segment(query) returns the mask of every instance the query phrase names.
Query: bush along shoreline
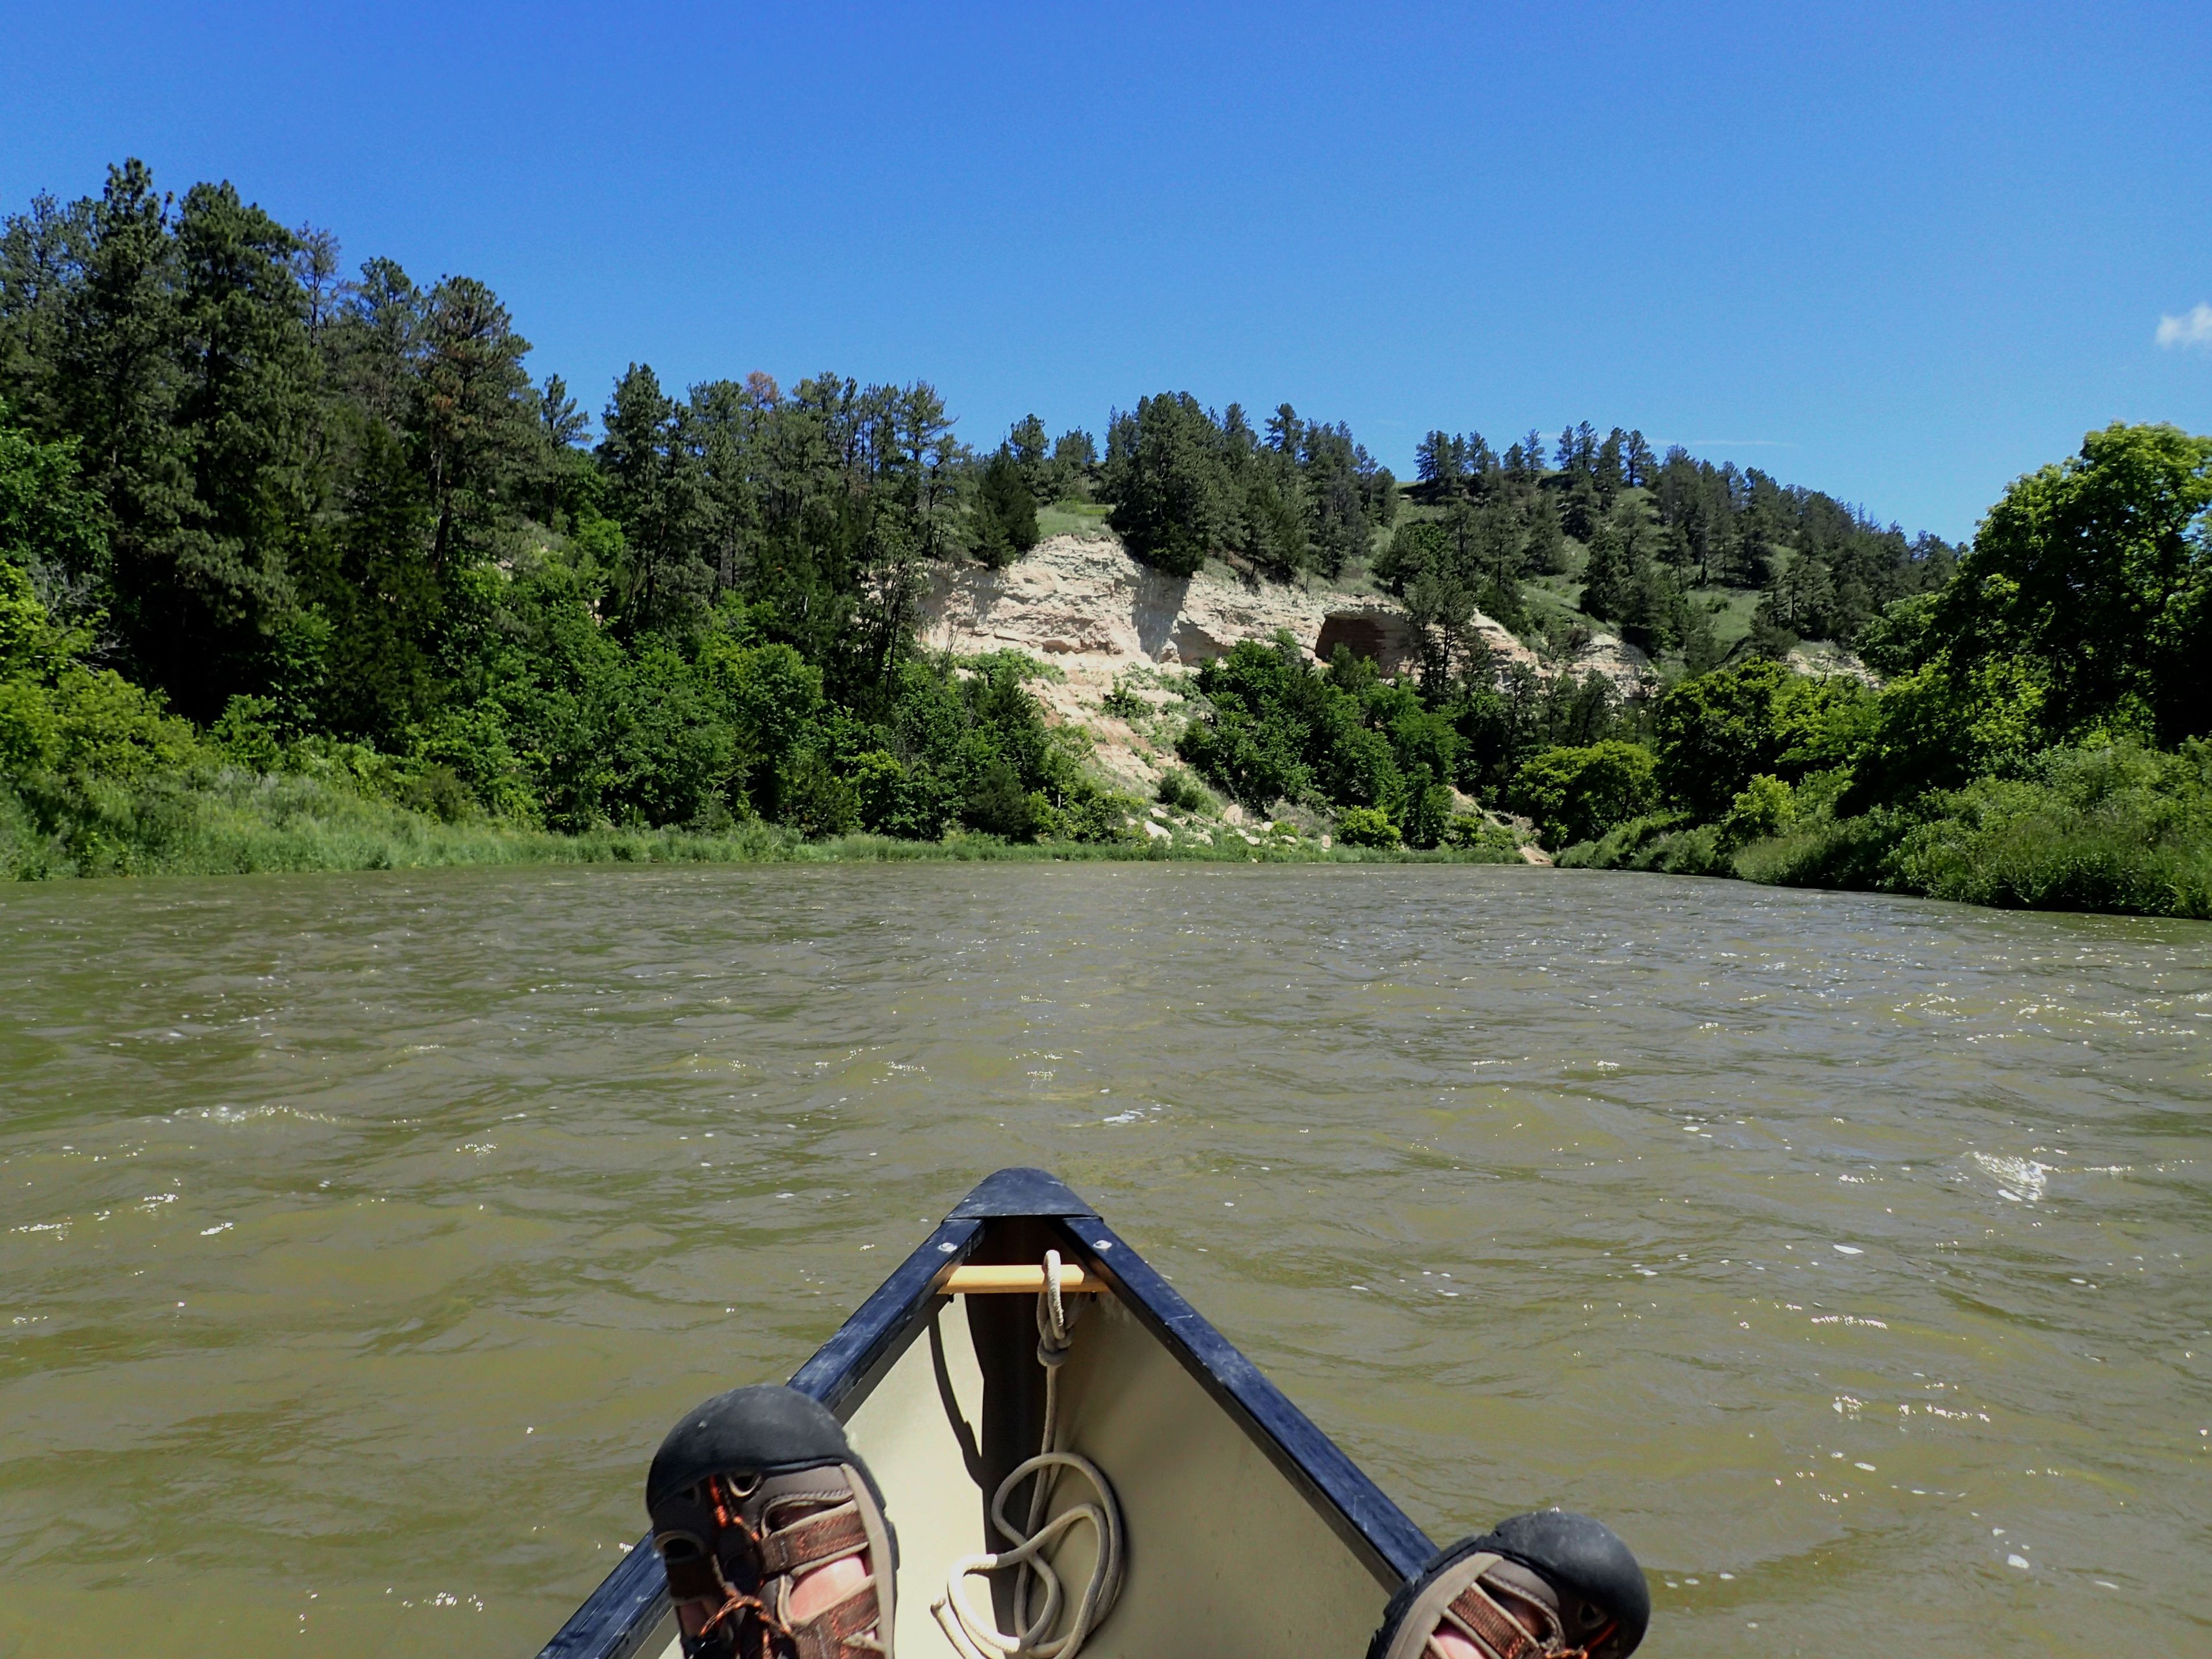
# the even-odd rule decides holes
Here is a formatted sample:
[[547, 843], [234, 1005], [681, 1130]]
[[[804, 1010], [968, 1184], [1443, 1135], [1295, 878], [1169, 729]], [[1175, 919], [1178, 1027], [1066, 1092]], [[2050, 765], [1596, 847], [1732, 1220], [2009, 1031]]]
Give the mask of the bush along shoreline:
[[1747, 665], [1682, 682], [1654, 701], [1637, 783], [1625, 787], [1591, 750], [1553, 757], [1547, 776], [1522, 775], [1521, 789], [1581, 812], [1573, 827], [1547, 823], [1563, 866], [1728, 875], [1770, 883], [1903, 892], [1990, 905], [2212, 918], [2212, 441], [2166, 427], [2114, 427], [2089, 434], [2078, 457], [2021, 478], [1991, 511], [1944, 589], [1892, 605], [1864, 636], [1869, 657], [1894, 676], [1877, 691], [1844, 679], [1795, 677], [1768, 663]]
[[[11, 878], [528, 862], [1027, 858], [1519, 861], [1532, 838], [1564, 864], [1917, 893], [1984, 903], [2212, 915], [2212, 441], [2167, 426], [2112, 426], [2008, 489], [1963, 550], [1876, 522], [1826, 495], [1585, 424], [1493, 452], [1479, 434], [1429, 434], [1405, 488], [1340, 424], [1161, 393], [1055, 439], [1031, 416], [986, 451], [967, 445], [933, 387], [750, 374], [674, 391], [633, 363], [591, 424], [561, 378], [526, 373], [531, 347], [493, 292], [464, 276], [423, 287], [388, 258], [344, 270], [328, 232], [283, 228], [226, 183], [168, 195], [133, 161], [85, 200], [38, 199], [0, 222], [0, 871]], [[1142, 719], [1181, 762], [1145, 800], [1099, 775], [1080, 723], [1052, 721], [1030, 687], [1050, 670], [1012, 653], [957, 661], [924, 649], [917, 623], [927, 584], [950, 565], [1005, 566], [1075, 509], [1170, 575], [1216, 564], [1250, 581], [1322, 577], [1401, 599], [1416, 661], [1395, 678], [1343, 647], [1323, 665], [1288, 637], [1252, 641], [1103, 714]], [[1607, 679], [1493, 659], [1485, 617], [1562, 662], [1605, 620], [1657, 659], [1664, 690], [1625, 702]], [[1869, 665], [1867, 679], [1791, 669], [1801, 641]]]
[[65, 802], [40, 799], [37, 792], [0, 791], [0, 879], [30, 881], [70, 878], [185, 876], [591, 864], [629, 865], [1058, 861], [1164, 861], [1253, 864], [1381, 863], [1523, 863], [1509, 842], [1425, 849], [1342, 842], [1309, 834], [1201, 840], [1218, 832], [1087, 841], [1036, 839], [1022, 842], [954, 828], [933, 842], [860, 832], [809, 839], [794, 829], [754, 819], [718, 831], [605, 826], [574, 834], [529, 829], [483, 818], [453, 823], [313, 772], [256, 773], [210, 753], [187, 767], [134, 781], [76, 780]]
[[1562, 866], [1731, 877], [1777, 884], [1886, 890], [1989, 905], [2212, 918], [2212, 441], [2166, 427], [2113, 427], [2088, 434], [2078, 456], [2019, 479], [1990, 512], [1942, 586], [1891, 601], [1856, 636], [1886, 682], [1807, 674], [1757, 655], [1681, 678], [1642, 706], [1621, 706], [1601, 685], [1498, 675], [1480, 650], [1443, 653], [1419, 684], [1378, 681], [1371, 666], [1342, 653], [1323, 671], [1289, 644], [1243, 646], [1196, 676], [1204, 702], [1183, 741], [1183, 753], [1209, 781], [1246, 799], [1316, 789], [1340, 808], [1345, 834], [1437, 841], [1458, 789], [1522, 815]]
[[1891, 891], [1995, 907], [2116, 912], [2212, 920], [2212, 745], [2191, 739], [2179, 754], [2164, 754], [2129, 741], [2052, 747], [2025, 757], [2007, 777], [1984, 777], [1961, 789], [1929, 793], [1904, 805], [1838, 814], [1834, 780], [1814, 775], [1796, 789], [1771, 775], [1754, 775], [1721, 823], [1698, 823], [1683, 811], [1641, 815], [1560, 852], [1559, 866], [1731, 877], [1772, 884]]

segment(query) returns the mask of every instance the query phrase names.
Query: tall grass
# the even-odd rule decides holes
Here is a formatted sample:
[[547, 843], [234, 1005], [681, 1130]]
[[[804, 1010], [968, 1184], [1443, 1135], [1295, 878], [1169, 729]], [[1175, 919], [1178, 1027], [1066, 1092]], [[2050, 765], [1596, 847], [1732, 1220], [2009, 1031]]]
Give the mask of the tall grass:
[[1562, 854], [1562, 866], [1727, 875], [1770, 884], [1897, 891], [1994, 907], [2098, 911], [2212, 919], [2212, 746], [2197, 741], [2166, 754], [2121, 742], [2045, 750], [2015, 778], [1983, 778], [1960, 790], [1932, 794], [1912, 805], [1840, 817], [1814, 811], [1784, 831], [1729, 851], [1712, 825], [1692, 826], [1678, 816], [1639, 818]]
[[1037, 529], [1041, 539], [1060, 535], [1103, 536], [1109, 534], [1106, 520], [1109, 509], [1104, 504], [1066, 501], [1039, 506], [1037, 512]]
[[1892, 859], [1899, 885], [1935, 896], [1983, 904], [2055, 909], [2113, 910], [2212, 919], [2212, 745], [2197, 742], [2170, 756], [2127, 745], [2048, 751], [2021, 780], [1984, 779], [1943, 799], [1943, 812], [1904, 836]]
[[210, 775], [164, 776], [130, 784], [82, 781], [37, 795], [0, 787], [0, 875], [17, 879], [147, 874], [210, 874], [565, 862], [757, 861], [789, 855], [799, 843], [792, 833], [760, 823], [739, 824], [725, 835], [608, 829], [579, 836], [550, 834], [483, 821], [453, 823], [317, 778], [293, 774], [266, 775], [228, 769]]
[[1256, 848], [1224, 837], [1221, 846], [1144, 839], [1106, 843], [1011, 843], [987, 836], [956, 835], [929, 842], [861, 834], [809, 842], [790, 829], [751, 820], [720, 831], [605, 828], [574, 836], [514, 828], [488, 820], [448, 822], [320, 777], [226, 769], [122, 783], [95, 781], [0, 787], [0, 878], [24, 880], [126, 875], [237, 873], [568, 863], [719, 863], [1168, 860], [1217, 862], [1518, 862], [1492, 848], [1417, 852], [1269, 842]]

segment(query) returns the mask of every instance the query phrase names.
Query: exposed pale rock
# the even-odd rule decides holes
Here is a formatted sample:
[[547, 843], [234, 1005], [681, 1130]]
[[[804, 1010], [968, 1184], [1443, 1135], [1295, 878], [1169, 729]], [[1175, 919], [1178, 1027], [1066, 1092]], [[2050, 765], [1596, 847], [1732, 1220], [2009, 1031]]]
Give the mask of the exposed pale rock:
[[[1167, 676], [1170, 684], [1126, 687], [1155, 708], [1174, 702], [1173, 674], [1227, 654], [1239, 641], [1287, 632], [1300, 647], [1325, 660], [1340, 642], [1375, 659], [1386, 675], [1408, 671], [1419, 659], [1415, 629], [1401, 606], [1386, 598], [1290, 583], [1244, 580], [1206, 570], [1189, 578], [1170, 578], [1134, 560], [1112, 537], [1069, 535], [1052, 538], [1001, 570], [973, 565], [938, 567], [921, 605], [920, 632], [926, 647], [966, 655], [1012, 649], [1036, 655], [1061, 670], [1061, 678], [1031, 685], [1050, 717], [1087, 731], [1100, 769], [1123, 786], [1148, 793], [1173, 759], [1139, 723], [1109, 714], [1100, 705], [1106, 692], [1134, 669]], [[1580, 648], [1567, 665], [1582, 674], [1595, 667], [1629, 696], [1644, 696], [1658, 684], [1644, 654], [1609, 635], [1598, 635]], [[1478, 613], [1473, 623], [1501, 669], [1517, 663], [1548, 673], [1530, 649], [1496, 622]]]
[[1356, 646], [1372, 645], [1386, 672], [1395, 672], [1412, 655], [1412, 631], [1401, 608], [1388, 599], [1267, 581], [1250, 584], [1207, 571], [1188, 578], [1172, 578], [1139, 562], [1110, 538], [1063, 536], [1050, 538], [1011, 565], [995, 571], [976, 566], [939, 568], [922, 605], [921, 633], [930, 647], [968, 653], [1015, 648], [1053, 659], [1100, 659], [1123, 670], [1133, 665], [1192, 666], [1225, 655], [1237, 643], [1285, 630], [1310, 652], [1322, 641], [1325, 629]]
[[1883, 681], [1857, 654], [1831, 641], [1808, 641], [1795, 646], [1788, 654], [1788, 665], [1799, 673], [1814, 676], [1842, 676], [1856, 679], [1871, 688], [1879, 689]]
[[[1111, 537], [1066, 535], [1050, 538], [1011, 565], [995, 571], [981, 566], [940, 567], [934, 573], [921, 606], [921, 630], [927, 645], [965, 654], [1014, 648], [1054, 659], [1089, 659], [1131, 665], [1194, 666], [1227, 653], [1238, 642], [1288, 631], [1299, 644], [1325, 660], [1340, 641], [1375, 658], [1388, 674], [1412, 666], [1417, 655], [1413, 629], [1402, 607], [1387, 598], [1274, 581], [1248, 582], [1208, 570], [1188, 578], [1169, 577], [1133, 558]], [[1499, 662], [1537, 662], [1533, 652], [1495, 621], [1478, 612], [1473, 624]]]
[[1624, 697], [1638, 698], [1654, 694], [1661, 684], [1646, 653], [1613, 635], [1596, 632], [1571, 653], [1565, 667], [1583, 678], [1594, 671], [1610, 681], [1618, 693]]

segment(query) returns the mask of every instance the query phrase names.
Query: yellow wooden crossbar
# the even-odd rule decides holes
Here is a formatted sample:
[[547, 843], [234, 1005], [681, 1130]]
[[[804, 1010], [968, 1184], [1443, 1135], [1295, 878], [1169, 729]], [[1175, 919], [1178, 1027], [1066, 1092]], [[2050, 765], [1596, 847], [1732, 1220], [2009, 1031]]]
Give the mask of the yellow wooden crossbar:
[[[1045, 1269], [1042, 1264], [1011, 1264], [1004, 1265], [962, 1265], [951, 1268], [939, 1284], [939, 1292], [950, 1295], [1041, 1293], [1045, 1286]], [[1058, 1272], [1061, 1294], [1097, 1293], [1107, 1290], [1104, 1282], [1073, 1264], [1063, 1264]]]

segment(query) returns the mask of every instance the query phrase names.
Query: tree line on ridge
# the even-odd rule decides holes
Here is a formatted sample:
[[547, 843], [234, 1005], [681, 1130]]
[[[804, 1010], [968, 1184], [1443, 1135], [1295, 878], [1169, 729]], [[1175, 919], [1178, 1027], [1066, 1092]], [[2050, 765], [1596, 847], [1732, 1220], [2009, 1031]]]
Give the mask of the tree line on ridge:
[[[574, 832], [607, 823], [716, 830], [760, 820], [810, 835], [1121, 841], [1139, 805], [1103, 785], [1025, 688], [1037, 666], [1009, 658], [958, 665], [923, 648], [915, 623], [933, 569], [1018, 559], [1051, 525], [1106, 520], [1133, 556], [1182, 576], [1212, 561], [1246, 580], [1371, 580], [1401, 597], [1426, 643], [1422, 672], [1400, 683], [1256, 641], [1194, 677], [1181, 753], [1216, 795], [1326, 809], [1359, 842], [1498, 849], [1471, 805], [1520, 813], [1591, 860], [1746, 872], [1791, 836], [1848, 840], [1781, 876], [1932, 888], [1899, 848], [1965, 811], [1960, 791], [2004, 787], [2015, 840], [2027, 796], [2078, 829], [2118, 799], [2183, 802], [2129, 843], [2169, 863], [2191, 836], [2206, 701], [2206, 441], [2158, 427], [2093, 433], [2081, 456], [2015, 483], [1966, 550], [1883, 525], [1827, 495], [1586, 423], [1492, 448], [1480, 434], [1429, 433], [1403, 485], [1340, 424], [1164, 392], [1054, 438], [1033, 415], [984, 448], [968, 446], [933, 386], [757, 374], [673, 390], [634, 363], [591, 422], [562, 378], [528, 371], [529, 343], [492, 290], [463, 276], [423, 284], [381, 258], [345, 275], [331, 235], [282, 226], [225, 183], [169, 196], [133, 161], [86, 200], [38, 199], [0, 227], [0, 761], [10, 835], [89, 868], [217, 770], [311, 771], [430, 813]], [[1674, 685], [1649, 705], [1625, 705], [1601, 683], [1507, 670], [1475, 648], [1477, 612], [1549, 646], [1563, 617], [1608, 624], [1664, 661]], [[1778, 665], [1801, 638], [1854, 644], [1889, 681], [1882, 689], [1808, 679]], [[2058, 785], [2060, 754], [2111, 756], [2132, 783]], [[1735, 592], [1757, 595], [1747, 630], [1725, 640], [1717, 623]]]

